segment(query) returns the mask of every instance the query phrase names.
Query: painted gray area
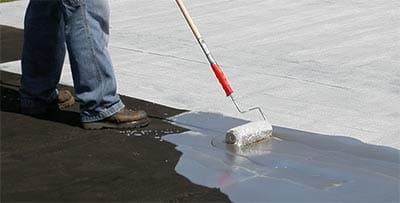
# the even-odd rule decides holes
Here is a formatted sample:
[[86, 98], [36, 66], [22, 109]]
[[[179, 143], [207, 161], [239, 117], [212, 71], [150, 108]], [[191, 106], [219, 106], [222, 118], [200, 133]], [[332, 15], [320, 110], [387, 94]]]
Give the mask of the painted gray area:
[[392, 148], [367, 144], [352, 138], [341, 136], [331, 136], [301, 131], [275, 126], [272, 140], [260, 142], [244, 148], [235, 147], [224, 143], [225, 133], [228, 129], [248, 122], [243, 120], [225, 116], [221, 114], [202, 112], [190, 112], [173, 119], [175, 123], [191, 130], [181, 134], [174, 134], [163, 137], [163, 139], [177, 145], [177, 149], [183, 153], [176, 167], [176, 171], [195, 183], [210, 187], [220, 188], [233, 202], [264, 201], [275, 201], [293, 202], [304, 201], [383, 202], [399, 202], [400, 176], [400, 154], [399, 150]]

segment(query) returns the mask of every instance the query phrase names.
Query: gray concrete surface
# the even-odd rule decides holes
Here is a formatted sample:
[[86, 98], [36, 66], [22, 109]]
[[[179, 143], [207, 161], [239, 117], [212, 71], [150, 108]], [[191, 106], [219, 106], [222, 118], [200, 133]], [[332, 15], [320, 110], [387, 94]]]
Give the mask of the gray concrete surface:
[[[368, 143], [400, 148], [399, 129], [400, 117], [399, 93], [400, 63], [399, 59], [400, 49], [399, 31], [400, 25], [400, 2], [396, 0], [326, 0], [271, 0], [267, 1], [251, 0], [243, 1], [221, 0], [186, 0], [185, 3], [204, 38], [225, 72], [241, 103], [246, 106], [257, 105], [263, 108], [272, 124], [317, 133], [331, 135], [345, 135]], [[114, 62], [120, 93], [134, 97], [178, 108], [221, 113], [235, 117], [249, 119], [259, 119], [259, 117], [240, 115], [224, 95], [174, 1], [120, 0], [110, 0], [111, 15], [110, 50]], [[28, 1], [16, 1], [0, 5], [0, 24], [22, 28], [24, 12]], [[73, 84], [67, 61], [62, 80], [63, 84]], [[19, 72], [19, 62], [0, 65], [0, 69]]]

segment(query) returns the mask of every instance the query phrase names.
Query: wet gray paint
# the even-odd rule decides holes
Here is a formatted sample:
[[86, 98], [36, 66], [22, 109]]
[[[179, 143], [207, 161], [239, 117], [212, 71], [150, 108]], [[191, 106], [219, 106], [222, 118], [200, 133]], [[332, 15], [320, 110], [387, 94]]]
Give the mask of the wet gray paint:
[[357, 202], [399, 202], [400, 180], [400, 152], [392, 148], [366, 144], [352, 138], [341, 136], [329, 136], [274, 126], [273, 140], [264, 141], [242, 148], [224, 144], [225, 132], [230, 128], [246, 123], [246, 121], [213, 113], [201, 112], [191, 112], [174, 118], [174, 123], [190, 129], [191, 131], [180, 134], [174, 134], [162, 137], [163, 139], [177, 145], [177, 149], [183, 153], [176, 167], [178, 173], [188, 178], [194, 183], [206, 186], [220, 188], [233, 202], [266, 201], [279, 201], [288, 202], [311, 201], [325, 202], [330, 201]]

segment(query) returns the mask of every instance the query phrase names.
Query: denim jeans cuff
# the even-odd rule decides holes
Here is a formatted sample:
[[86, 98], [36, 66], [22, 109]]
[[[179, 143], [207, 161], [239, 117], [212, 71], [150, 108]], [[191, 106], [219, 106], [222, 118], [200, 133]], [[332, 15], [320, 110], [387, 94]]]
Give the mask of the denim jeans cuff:
[[115, 104], [108, 108], [106, 108], [102, 111], [100, 112], [96, 112], [96, 114], [90, 115], [85, 115], [81, 113], [81, 121], [84, 122], [93, 122], [97, 121], [102, 120], [111, 116], [123, 109], [126, 106], [121, 102], [123, 101], [119, 101], [119, 102]]

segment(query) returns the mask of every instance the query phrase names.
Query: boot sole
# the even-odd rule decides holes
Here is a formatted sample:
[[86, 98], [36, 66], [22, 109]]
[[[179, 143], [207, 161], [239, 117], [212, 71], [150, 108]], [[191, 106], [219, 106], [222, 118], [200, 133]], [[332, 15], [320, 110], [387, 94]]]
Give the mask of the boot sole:
[[97, 130], [106, 128], [111, 129], [132, 129], [144, 127], [148, 125], [149, 124], [149, 120], [147, 117], [146, 119], [138, 120], [138, 121], [119, 123], [115, 123], [104, 121], [92, 122], [82, 123], [82, 127], [85, 129], [90, 130]]

